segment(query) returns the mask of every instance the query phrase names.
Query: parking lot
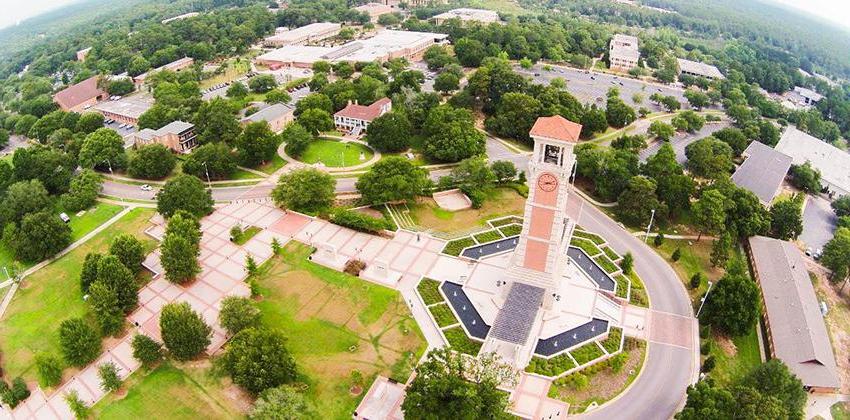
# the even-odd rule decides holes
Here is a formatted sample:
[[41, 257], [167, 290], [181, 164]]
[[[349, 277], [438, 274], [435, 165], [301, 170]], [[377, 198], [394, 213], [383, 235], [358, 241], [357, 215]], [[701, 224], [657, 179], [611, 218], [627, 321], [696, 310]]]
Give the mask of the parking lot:
[[[682, 108], [688, 108], [687, 101], [683, 95], [683, 89], [602, 73], [552, 65], [550, 70], [545, 70], [543, 65], [537, 64], [529, 70], [524, 69], [517, 65], [514, 70], [526, 76], [531, 77], [534, 83], [547, 84], [553, 79], [560, 78], [566, 82], [567, 90], [583, 103], [604, 106], [607, 93], [612, 86], [619, 89], [621, 98], [629, 105], [635, 107], [644, 106], [651, 110], [657, 111], [662, 109], [649, 101], [649, 96], [656, 92], [666, 96], [675, 96], [682, 104]], [[644, 97], [640, 104], [634, 102], [633, 97], [637, 92]]]

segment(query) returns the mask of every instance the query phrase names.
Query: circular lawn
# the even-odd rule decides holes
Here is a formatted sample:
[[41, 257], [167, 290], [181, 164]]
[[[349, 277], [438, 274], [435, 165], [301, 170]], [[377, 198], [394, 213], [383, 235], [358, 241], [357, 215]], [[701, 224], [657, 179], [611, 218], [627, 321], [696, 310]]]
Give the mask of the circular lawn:
[[[357, 165], [369, 161], [374, 155], [373, 151], [367, 146], [355, 142], [344, 143], [334, 140], [320, 138], [311, 142], [304, 151], [297, 159], [302, 162], [309, 164], [321, 163], [328, 167], [344, 167]], [[361, 154], [363, 158], [361, 161]]]

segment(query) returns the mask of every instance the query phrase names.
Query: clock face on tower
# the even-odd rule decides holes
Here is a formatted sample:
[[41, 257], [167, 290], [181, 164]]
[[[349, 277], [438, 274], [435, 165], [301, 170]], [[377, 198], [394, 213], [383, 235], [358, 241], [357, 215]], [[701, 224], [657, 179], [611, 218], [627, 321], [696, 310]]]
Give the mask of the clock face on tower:
[[547, 173], [543, 173], [538, 179], [537, 183], [539, 189], [545, 192], [550, 192], [556, 189], [558, 185], [558, 180], [554, 175]]

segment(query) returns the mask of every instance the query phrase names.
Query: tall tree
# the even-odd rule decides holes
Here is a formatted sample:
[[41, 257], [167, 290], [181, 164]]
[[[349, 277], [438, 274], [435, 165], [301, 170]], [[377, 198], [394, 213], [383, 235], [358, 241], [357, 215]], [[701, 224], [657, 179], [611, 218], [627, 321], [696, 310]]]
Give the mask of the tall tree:
[[718, 232], [724, 227], [724, 223], [726, 219], [726, 211], [729, 204], [727, 199], [721, 192], [714, 190], [704, 191], [700, 198], [692, 205], [692, 210], [694, 223], [699, 229], [698, 241], [703, 233], [708, 233], [713, 234]]
[[264, 328], [248, 328], [238, 333], [231, 340], [225, 353], [221, 359], [222, 366], [229, 374], [235, 383], [255, 395], [267, 389], [276, 387], [294, 381], [296, 377], [295, 361], [285, 346], [286, 338], [279, 332]]
[[412, 134], [412, 126], [406, 115], [402, 112], [395, 110], [378, 117], [370, 123], [366, 139], [370, 146], [381, 152], [400, 152], [409, 148]]
[[405, 158], [398, 156], [391, 156], [380, 161], [374, 165], [364, 174], [359, 177], [356, 184], [357, 190], [361, 193], [363, 202], [375, 205], [393, 201], [405, 200], [410, 202], [423, 193], [429, 182], [426, 171], [417, 167]]
[[94, 168], [100, 170], [118, 170], [126, 167], [127, 159], [123, 140], [119, 134], [113, 130], [108, 128], [100, 128], [85, 137], [79, 155], [79, 162], [81, 167], [88, 168]]
[[[223, 142], [232, 145], [241, 131], [241, 128], [237, 119], [235, 111], [229, 101], [221, 98], [214, 98], [208, 102], [204, 102], [199, 108], [194, 120], [197, 139], [201, 145], [216, 142]], [[241, 85], [241, 83], [236, 83], [233, 85]]]
[[281, 176], [276, 187], [272, 192], [272, 197], [277, 205], [292, 210], [311, 213], [329, 208], [333, 203], [335, 196], [336, 179], [327, 174], [312, 168], [305, 168], [292, 171]]
[[203, 216], [210, 213], [212, 209], [213, 202], [210, 191], [205, 189], [203, 182], [196, 177], [189, 175], [181, 174], [167, 181], [163, 188], [157, 194], [157, 211], [165, 217], [169, 217], [179, 210], [184, 210], [197, 216]]
[[796, 239], [801, 234], [803, 229], [802, 218], [802, 205], [805, 198], [803, 195], [797, 194], [793, 198], [780, 200], [776, 202], [772, 205], [770, 210], [771, 220], [771, 235], [779, 239], [786, 240]]
[[423, 131], [425, 135], [424, 150], [425, 155], [432, 159], [447, 162], [456, 162], [483, 153], [485, 149], [485, 136], [475, 128], [472, 114], [467, 110], [454, 108], [448, 105], [441, 105], [431, 111], [423, 127]]
[[267, 122], [263, 121], [248, 123], [243, 131], [238, 137], [236, 141], [238, 159], [243, 166], [254, 167], [271, 160], [275, 155], [277, 150], [278, 138], [270, 129]]
[[194, 311], [187, 302], [166, 304], [162, 309], [159, 322], [163, 341], [166, 347], [175, 359], [183, 361], [192, 359], [204, 351], [211, 342], [212, 330], [204, 321], [198, 313]]

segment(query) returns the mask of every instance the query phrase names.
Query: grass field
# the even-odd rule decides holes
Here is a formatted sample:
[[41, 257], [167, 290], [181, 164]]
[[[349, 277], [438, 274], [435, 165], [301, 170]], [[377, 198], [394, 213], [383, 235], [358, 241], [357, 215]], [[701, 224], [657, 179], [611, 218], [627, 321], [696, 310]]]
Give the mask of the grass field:
[[159, 419], [225, 419], [241, 417], [241, 410], [228, 396], [221, 380], [211, 376], [208, 369], [194, 368], [186, 366], [180, 368], [169, 363], [165, 363], [152, 370], [141, 369], [130, 376], [124, 386], [127, 391], [126, 396], [120, 398], [112, 393], [92, 407], [92, 418], [105, 419], [154, 418]]
[[[272, 174], [284, 166], [285, 166], [286, 162], [284, 159], [277, 154], [275, 154], [272, 160], [261, 165], [256, 168], [257, 170], [270, 175]], [[243, 171], [255, 177], [257, 177], [257, 175], [246, 171]], [[234, 178], [232, 179], [251, 179], [249, 178]]]
[[0, 325], [0, 350], [3, 354], [2, 365], [5, 374], [11, 377], [22, 375], [28, 380], [35, 380], [34, 355], [40, 352], [58, 353], [59, 348], [57, 331], [60, 322], [68, 318], [84, 316], [87, 308], [82, 300], [79, 285], [79, 275], [85, 255], [92, 251], [105, 252], [114, 237], [122, 233], [130, 233], [141, 239], [147, 251], [153, 249], [155, 242], [142, 232], [148, 225], [148, 220], [154, 213], [153, 209], [138, 208], [133, 210], [115, 223], [63, 257], [25, 278], [20, 288], [14, 297]]
[[440, 209], [432, 198], [421, 199], [417, 204], [411, 206], [410, 214], [419, 227], [449, 233], [467, 231], [471, 228], [485, 226], [487, 220], [504, 216], [523, 213], [525, 203], [525, 199], [510, 188], [495, 188], [489, 194], [480, 209], [469, 209], [453, 212]]
[[711, 340], [711, 349], [710, 354], [715, 357], [716, 367], [708, 374], [716, 381], [722, 385], [732, 384], [747, 375], [750, 371], [761, 363], [757, 331], [758, 325], [754, 325], [746, 335], [730, 339], [714, 336]]
[[287, 245], [280, 254], [263, 265], [255, 278], [263, 298], [259, 303], [264, 324], [281, 330], [289, 339], [287, 344], [309, 388], [306, 394], [319, 409], [323, 418], [348, 419], [362, 396], [350, 393], [352, 371], [357, 370], [362, 373], [367, 388], [377, 374], [385, 375], [402, 382], [406, 381], [414, 364], [425, 351], [426, 342], [398, 292], [315, 264], [306, 259], [311, 251], [307, 246], [294, 242]]
[[[654, 247], [651, 243], [650, 238], [650, 245], [654, 249], [673, 267], [688, 291], [693, 300], [702, 294], [707, 287], [707, 280], [717, 281], [723, 274], [723, 270], [716, 267], [712, 267], [710, 261], [711, 245], [712, 241], [708, 239], [702, 239], [701, 241], [689, 240], [677, 240], [665, 239], [660, 247]], [[703, 276], [702, 284], [696, 289], [690, 289], [689, 284], [690, 279], [696, 272], [701, 272]], [[674, 263], [671, 258], [672, 254], [678, 248], [680, 251], [680, 259]]]
[[71, 217], [70, 225], [72, 232], [72, 241], [77, 241], [90, 232], [114, 216], [122, 210], [122, 206], [106, 203], [96, 203], [93, 207], [87, 210], [82, 216], [78, 217], [74, 214], [67, 214]]
[[[373, 155], [373, 151], [367, 147], [358, 143], [343, 143], [339, 141], [319, 138], [311, 142], [299, 158], [300, 161], [310, 164], [321, 162], [328, 167], [342, 167], [358, 165], [371, 159]], [[361, 153], [365, 159], [360, 159]]]

